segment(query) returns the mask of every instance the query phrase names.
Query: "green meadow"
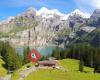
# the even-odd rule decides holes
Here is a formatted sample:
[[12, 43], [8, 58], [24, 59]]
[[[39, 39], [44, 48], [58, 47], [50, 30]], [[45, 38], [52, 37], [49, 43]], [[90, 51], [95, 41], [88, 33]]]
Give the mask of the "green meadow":
[[[100, 80], [100, 74], [95, 73], [94, 75], [93, 70], [93, 69], [88, 67], [84, 67], [84, 71], [82, 72], [78, 71], [79, 61], [74, 59], [64, 59], [59, 61], [59, 65], [62, 66], [63, 69], [61, 70], [55, 69], [49, 70], [51, 69], [41, 69], [33, 72], [28, 75], [24, 80]], [[18, 80], [20, 78], [19, 71], [20, 71], [25, 68], [25, 66], [23, 67], [19, 70], [17, 71], [12, 75], [11, 80]], [[32, 63], [29, 64], [32, 66]]]
[[0, 76], [5, 76], [7, 73], [7, 71], [3, 66], [5, 63], [1, 58], [0, 56]]

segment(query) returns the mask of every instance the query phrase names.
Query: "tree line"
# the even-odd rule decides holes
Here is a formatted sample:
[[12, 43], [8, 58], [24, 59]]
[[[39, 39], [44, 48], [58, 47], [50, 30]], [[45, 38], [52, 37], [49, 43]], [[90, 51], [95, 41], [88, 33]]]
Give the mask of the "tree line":
[[18, 69], [24, 65], [30, 62], [28, 58], [27, 57], [28, 53], [30, 52], [30, 48], [29, 47], [25, 47], [24, 49], [23, 56], [18, 53], [15, 49], [15, 48], [12, 47], [9, 43], [10, 42], [0, 42], [0, 54], [1, 58], [5, 61], [5, 64], [3, 66], [9, 71], [13, 71]]
[[69, 48], [63, 49], [59, 49], [59, 47], [58, 47], [53, 51], [52, 56], [53, 57], [57, 58], [55, 59], [60, 59], [71, 58], [80, 60], [79, 65], [79, 70], [82, 71], [83, 71], [83, 67], [84, 65], [90, 67], [94, 68], [94, 72], [100, 72], [100, 48], [98, 48], [100, 47], [96, 48], [88, 44], [74, 44]]

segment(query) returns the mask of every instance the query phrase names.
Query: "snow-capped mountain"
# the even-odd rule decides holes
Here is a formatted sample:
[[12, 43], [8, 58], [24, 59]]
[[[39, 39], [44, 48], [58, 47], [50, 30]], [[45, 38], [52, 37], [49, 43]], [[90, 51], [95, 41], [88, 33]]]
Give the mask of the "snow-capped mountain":
[[78, 9], [75, 9], [74, 11], [69, 14], [69, 16], [73, 16], [77, 15], [83, 18], [90, 18], [90, 14], [83, 12]]
[[[56, 15], [60, 17], [60, 20], [67, 20], [69, 16], [73, 16], [77, 15], [83, 18], [88, 18], [91, 16], [87, 13], [85, 13], [81, 11], [78, 9], [76, 9], [72, 12], [68, 14], [61, 13], [59, 10], [55, 9], [49, 9], [45, 7], [40, 8], [42, 9], [36, 10], [35, 8], [31, 7], [27, 9], [26, 12], [22, 13], [24, 14], [19, 14], [18, 16], [30, 17], [28, 18], [33, 17], [34, 17], [34, 15], [44, 18], [52, 18]], [[10, 21], [14, 19], [14, 18], [15, 17], [11, 16], [9, 17], [5, 20], [1, 21], [0, 24], [5, 23], [5, 24], [10, 22]]]
[[[39, 10], [34, 9], [36, 8], [31, 7], [21, 14], [16, 16], [16, 17], [9, 18], [9, 19], [4, 21], [0, 23], [0, 31], [5, 39], [6, 39], [5, 36], [9, 38], [10, 39], [7, 39], [10, 43], [16, 46], [24, 46], [29, 44], [31, 46], [35, 45], [36, 46], [53, 45], [57, 44], [56, 43], [56, 39], [58, 42], [60, 38], [61, 41], [66, 35], [72, 38], [75, 36], [77, 31], [81, 29], [80, 28], [86, 32], [90, 32], [95, 29], [94, 27], [92, 30], [88, 30], [90, 29], [90, 25], [89, 27], [86, 27], [86, 20], [88, 20], [87, 18], [91, 17], [86, 13], [82, 12], [81, 11], [77, 9], [72, 12], [68, 14], [61, 13], [61, 12], [56, 9], [48, 9], [44, 7], [43, 7]], [[70, 42], [69, 40], [68, 42]]]
[[67, 16], [67, 15], [60, 12], [56, 9], [51, 9], [51, 10], [44, 7], [41, 8], [41, 9], [37, 11], [37, 16], [41, 16], [43, 18], [51, 18], [55, 16], [53, 15], [57, 15], [62, 18], [63, 17]]
[[56, 14], [60, 16], [67, 15], [60, 12], [56, 9], [50, 9], [52, 10], [45, 8], [47, 7], [42, 7], [41, 9], [37, 11], [37, 15], [46, 15], [44, 14], [52, 15]]
[[44, 7], [43, 7], [39, 10], [38, 10], [36, 14], [38, 15], [36, 16], [40, 16], [44, 18], [50, 18], [54, 16], [55, 15], [56, 15], [60, 16], [61, 20], [67, 20], [69, 16], [79, 15], [80, 16], [84, 18], [89, 18], [91, 16], [87, 13], [85, 13], [77, 9], [72, 12], [68, 14], [61, 13], [61, 12], [56, 9], [51, 9], [51, 10]]

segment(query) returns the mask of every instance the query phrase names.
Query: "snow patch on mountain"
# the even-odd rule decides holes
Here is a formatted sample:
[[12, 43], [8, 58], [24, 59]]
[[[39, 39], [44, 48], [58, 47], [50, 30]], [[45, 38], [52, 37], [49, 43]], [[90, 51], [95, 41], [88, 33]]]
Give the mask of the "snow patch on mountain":
[[[26, 12], [23, 13], [22, 16], [28, 16], [29, 17], [34, 15], [35, 13], [37, 17], [38, 16], [41, 16], [39, 17], [47, 19], [50, 18], [54, 18], [55, 15], [59, 16], [61, 21], [64, 20], [68, 20], [68, 17], [71, 16], [77, 15], [83, 18], [88, 18], [91, 16], [87, 13], [85, 13], [81, 11], [78, 9], [76, 9], [72, 12], [68, 14], [64, 14], [59, 11], [60, 10], [54, 9], [49, 9], [45, 7], [43, 7], [39, 10], [34, 9], [36, 8], [31, 7], [27, 9]], [[13, 19], [15, 18], [12, 16], [7, 19], [0, 22], [0, 24], [4, 24], [8, 23]]]
[[47, 7], [43, 7], [39, 10], [38, 10], [36, 14], [38, 15], [36, 16], [41, 16], [43, 18], [51, 18], [55, 15], [58, 15], [61, 19], [62, 20], [67, 20], [69, 16], [79, 15], [81, 17], [85, 18], [89, 18], [91, 16], [87, 13], [85, 13], [81, 11], [78, 9], [76, 9], [72, 12], [68, 14], [64, 14], [59, 11], [56, 9], [50, 9], [52, 10], [45, 8]]
[[83, 12], [78, 9], [76, 9], [68, 15], [72, 16], [75, 15], [79, 15], [81, 17], [86, 18], [90, 18], [90, 14]]

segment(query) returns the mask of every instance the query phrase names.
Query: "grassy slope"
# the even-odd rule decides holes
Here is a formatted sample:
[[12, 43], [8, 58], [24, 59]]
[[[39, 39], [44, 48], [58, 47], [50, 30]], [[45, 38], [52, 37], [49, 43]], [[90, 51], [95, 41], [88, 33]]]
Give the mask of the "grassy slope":
[[30, 63], [28, 64], [27, 64], [22, 67], [18, 70], [13, 73], [11, 77], [11, 80], [17, 80], [21, 77], [19, 73], [21, 71], [25, 70], [27, 65], [30, 65], [31, 66], [35, 64]]
[[5, 64], [3, 60], [0, 58], [0, 76], [5, 76], [7, 74], [7, 70], [1, 65]]
[[60, 65], [62, 65], [67, 71], [67, 72], [59, 70], [51, 70], [53, 71], [49, 70], [39, 70], [30, 74], [27, 78], [24, 79], [26, 80], [100, 80], [100, 74], [95, 74], [93, 73], [93, 69], [91, 68], [86, 67], [84, 68], [84, 72], [82, 73], [78, 71], [78, 62], [79, 64], [78, 60], [68, 59], [64, 59], [66, 60], [62, 60], [60, 61]]

